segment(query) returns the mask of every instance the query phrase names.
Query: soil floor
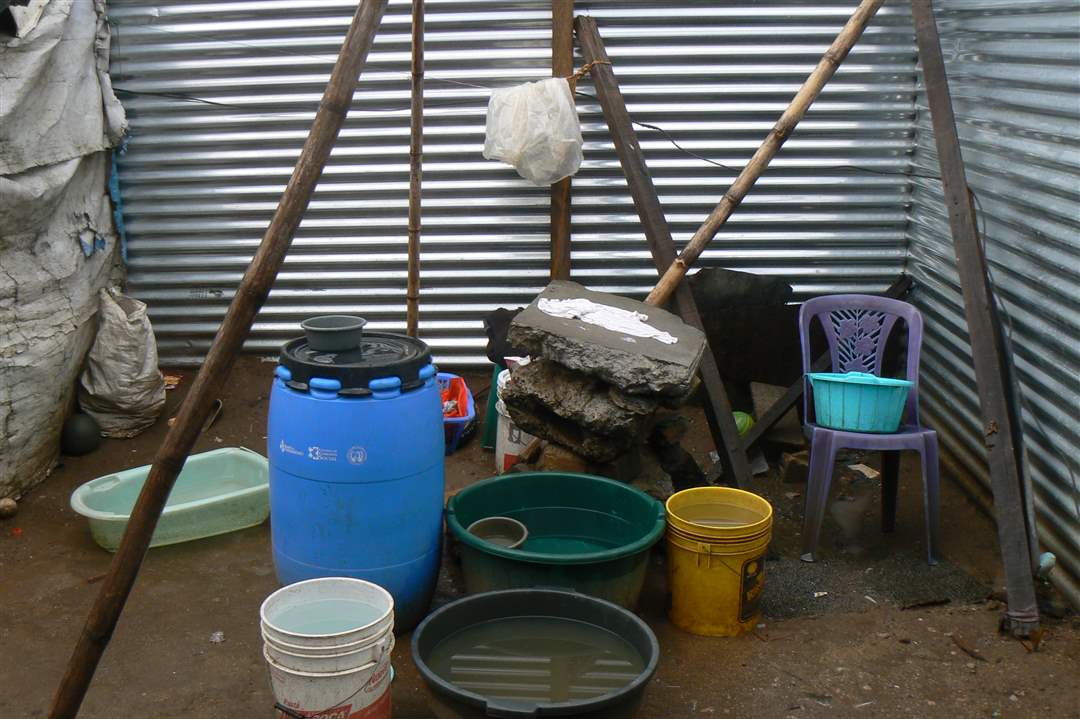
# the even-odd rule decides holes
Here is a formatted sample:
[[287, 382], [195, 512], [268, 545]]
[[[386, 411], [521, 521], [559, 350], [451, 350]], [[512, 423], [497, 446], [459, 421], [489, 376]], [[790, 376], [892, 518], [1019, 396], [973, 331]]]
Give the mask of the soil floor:
[[[767, 564], [762, 618], [755, 632], [732, 639], [694, 637], [677, 629], [665, 618], [666, 584], [663, 551], [655, 550], [640, 612], [658, 636], [663, 655], [635, 718], [734, 717], [1080, 717], [1080, 619], [1046, 619], [1046, 633], [1037, 652], [996, 632], [1002, 605], [989, 597], [997, 581], [996, 536], [991, 523], [949, 480], [942, 483], [942, 543], [946, 561], [934, 568], [926, 565], [921, 490], [916, 467], [904, 464], [897, 532], [883, 536], [877, 500], [868, 502], [856, 529], [843, 533], [831, 513], [826, 519], [819, 561], [811, 566], [797, 560], [803, 484], [782, 484], [775, 469], [755, 480], [754, 488], [777, 508], [772, 556]], [[85, 719], [273, 716], [273, 700], [260, 647], [257, 607], [276, 587], [267, 524], [227, 535], [151, 550], [79, 715]], [[179, 370], [184, 382], [170, 393], [166, 413], [153, 428], [132, 440], [109, 440], [88, 456], [66, 458], [46, 482], [22, 499], [17, 517], [0, 522], [0, 717], [43, 717], [112, 556], [93, 543], [85, 521], [68, 507], [70, 492], [88, 479], [150, 462], [193, 375]], [[226, 386], [223, 415], [198, 441], [196, 452], [233, 445], [265, 451], [265, 423], [272, 365], [250, 356], [239, 361]], [[395, 719], [433, 717], [426, 688], [411, 661], [407, 636], [399, 638], [394, 655], [393, 703]], [[492, 456], [474, 439], [447, 460], [447, 489], [453, 491], [492, 474]], [[701, 414], [690, 411], [693, 429], [685, 444], [704, 467], [710, 444]], [[461, 594], [453, 558], [445, 560], [436, 605]], [[468, 376], [478, 394], [488, 386], [488, 376]]]

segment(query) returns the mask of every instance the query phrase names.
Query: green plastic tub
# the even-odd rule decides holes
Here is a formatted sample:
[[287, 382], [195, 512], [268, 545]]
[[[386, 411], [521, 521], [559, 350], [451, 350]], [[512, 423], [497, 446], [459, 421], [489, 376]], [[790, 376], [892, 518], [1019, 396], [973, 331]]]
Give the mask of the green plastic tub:
[[[152, 537], [151, 548], [222, 534], [262, 523], [269, 516], [269, 491], [267, 458], [246, 448], [234, 447], [215, 450], [190, 456], [175, 483]], [[107, 551], [116, 551], [129, 520], [131, 512], [149, 472], [150, 464], [93, 479], [73, 491], [70, 502], [72, 509], [88, 519], [93, 539]]]
[[899, 429], [908, 396], [913, 383], [907, 380], [882, 377], [863, 372], [827, 373], [807, 373], [812, 386], [816, 422], [822, 426], [839, 430], [868, 433], [894, 433]]
[[[469, 593], [536, 587], [569, 589], [611, 601], [632, 610], [636, 607], [644, 582], [650, 548], [663, 536], [666, 521], [663, 504], [635, 488], [610, 479], [581, 474], [536, 472], [504, 475], [481, 481], [463, 490], [449, 501], [446, 520], [451, 533], [459, 542], [466, 589]], [[491, 516], [506, 516], [524, 523], [529, 535], [522, 547], [512, 549], [491, 544], [465, 531], [475, 521]]]

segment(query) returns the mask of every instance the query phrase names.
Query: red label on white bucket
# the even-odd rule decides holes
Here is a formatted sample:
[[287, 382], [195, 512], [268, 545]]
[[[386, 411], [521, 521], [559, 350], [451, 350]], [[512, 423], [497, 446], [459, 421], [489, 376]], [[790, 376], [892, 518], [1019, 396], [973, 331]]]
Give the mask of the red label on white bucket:
[[358, 708], [354, 711], [354, 704], [348, 704], [316, 712], [310, 712], [299, 709], [294, 710], [297, 714], [314, 719], [391, 719], [391, 691], [383, 691], [382, 695], [373, 703]]
[[[385, 656], [373, 669], [370, 674], [364, 673], [352, 679], [353, 685], [349, 691], [349, 680], [337, 675], [293, 674], [271, 665], [271, 677], [278, 700], [297, 714], [312, 719], [391, 719], [390, 669], [389, 656]], [[362, 687], [355, 687], [356, 680], [365, 681]], [[329, 708], [312, 709], [311, 706], [325, 707], [332, 702]], [[279, 719], [285, 719], [285, 715], [279, 712]]]
[[354, 713], [349, 719], [390, 719], [391, 715], [391, 693], [388, 686], [380, 697], [373, 703]]
[[391, 719], [391, 695], [390, 691], [384, 691], [380, 697], [373, 703], [353, 711], [353, 705], [349, 704], [314, 713], [301, 710], [295, 712], [311, 719]]

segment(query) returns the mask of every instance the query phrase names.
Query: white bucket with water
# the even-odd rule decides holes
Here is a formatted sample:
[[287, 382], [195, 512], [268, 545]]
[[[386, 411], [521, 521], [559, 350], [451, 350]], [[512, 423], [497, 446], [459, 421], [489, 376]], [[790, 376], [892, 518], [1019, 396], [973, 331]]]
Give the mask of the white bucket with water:
[[262, 634], [265, 643], [283, 651], [290, 653], [308, 656], [327, 656], [364, 650], [372, 651], [378, 641], [387, 636], [392, 636], [392, 624], [382, 635], [378, 635], [353, 643], [345, 644], [338, 646], [312, 647], [285, 642], [269, 636], [263, 627]]
[[333, 654], [307, 654], [282, 648], [269, 640], [264, 641], [264, 651], [267, 657], [284, 667], [304, 672], [325, 673], [334, 673], [356, 668], [372, 662], [376, 662], [391, 654], [395, 645], [395, 638], [392, 632], [388, 633], [376, 642], [361, 649]]
[[495, 407], [498, 415], [495, 449], [495, 468], [497, 472], [501, 473], [506, 471], [516, 463], [521, 453], [536, 437], [521, 430], [514, 424], [502, 399], [503, 390], [511, 378], [510, 370], [503, 370], [499, 375], [497, 381], [497, 399]]
[[294, 647], [307, 653], [319, 653], [311, 650], [326, 649], [333, 653], [345, 651], [342, 647], [358, 648], [359, 644], [367, 643], [382, 635], [393, 626], [393, 599], [389, 592], [375, 584], [357, 579], [338, 577], [329, 577], [303, 581], [281, 588], [266, 598], [260, 609], [261, 629], [264, 637], [279, 643], [285, 648]]
[[393, 600], [390, 594], [375, 584], [351, 578], [320, 578], [289, 585], [273, 593], [263, 603], [260, 613], [265, 658], [269, 666], [271, 683], [277, 702], [296, 713], [317, 719], [390, 719], [390, 656], [394, 646], [393, 627]]
[[[381, 661], [368, 663], [355, 668], [337, 672], [323, 673], [299, 671], [280, 664], [264, 648], [264, 657], [269, 667], [272, 688], [277, 702], [295, 712], [311, 719], [391, 719], [391, 682], [390, 653], [386, 654]], [[282, 711], [277, 715], [282, 719], [287, 716]]]

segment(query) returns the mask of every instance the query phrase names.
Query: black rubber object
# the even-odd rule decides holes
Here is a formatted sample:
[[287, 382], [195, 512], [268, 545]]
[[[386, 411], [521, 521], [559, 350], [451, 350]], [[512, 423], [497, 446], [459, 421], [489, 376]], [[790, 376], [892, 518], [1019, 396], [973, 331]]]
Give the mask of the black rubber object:
[[431, 349], [421, 340], [391, 333], [365, 332], [359, 347], [341, 352], [327, 352], [311, 349], [306, 338], [298, 338], [285, 344], [280, 353], [280, 363], [291, 372], [290, 385], [302, 385], [304, 389], [312, 377], [336, 379], [343, 385], [340, 393], [347, 394], [351, 391], [366, 393], [371, 380], [393, 377], [401, 379], [403, 392], [422, 383], [419, 372], [431, 363]]
[[[613, 719], [631, 717], [645, 687], [656, 670], [660, 652], [656, 636], [645, 622], [631, 612], [613, 603], [583, 594], [553, 589], [516, 589], [470, 595], [446, 605], [429, 615], [413, 632], [411, 646], [413, 661], [432, 691], [433, 697], [449, 710], [446, 715], [465, 718], [498, 717], [509, 719], [517, 717], [566, 716], [594, 719]], [[467, 626], [492, 620], [514, 617], [553, 617], [571, 619], [591, 624], [613, 633], [629, 642], [645, 661], [645, 668], [635, 680], [618, 692], [588, 700], [555, 704], [489, 699], [479, 694], [462, 689], [436, 675], [424, 661], [439, 642]]]
[[97, 422], [87, 414], [79, 413], [74, 413], [63, 423], [60, 442], [62, 453], [69, 456], [78, 456], [86, 454], [98, 448], [101, 443], [101, 430]]

